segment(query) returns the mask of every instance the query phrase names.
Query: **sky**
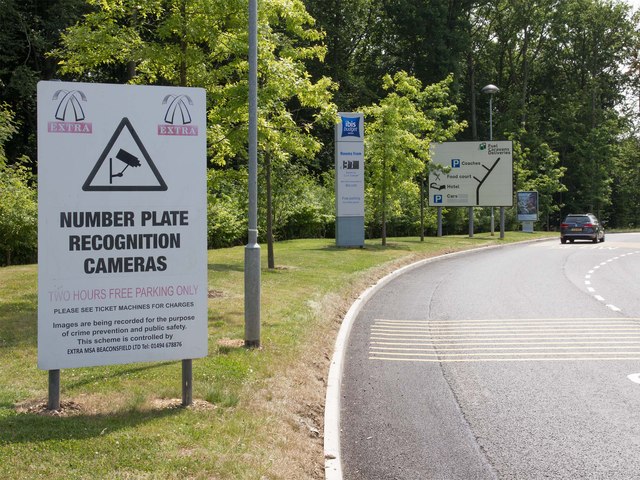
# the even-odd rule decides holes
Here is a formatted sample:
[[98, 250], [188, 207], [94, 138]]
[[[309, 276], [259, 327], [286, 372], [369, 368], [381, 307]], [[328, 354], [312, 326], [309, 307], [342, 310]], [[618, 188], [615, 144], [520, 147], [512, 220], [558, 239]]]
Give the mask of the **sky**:
[[640, 0], [626, 0], [627, 3], [633, 6], [634, 11], [637, 11], [640, 7]]

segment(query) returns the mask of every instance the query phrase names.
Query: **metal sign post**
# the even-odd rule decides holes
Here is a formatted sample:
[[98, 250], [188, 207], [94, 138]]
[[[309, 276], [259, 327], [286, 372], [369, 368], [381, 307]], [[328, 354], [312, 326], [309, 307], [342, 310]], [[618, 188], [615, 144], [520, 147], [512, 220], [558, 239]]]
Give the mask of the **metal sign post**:
[[249, 179], [248, 189], [249, 201], [248, 224], [248, 242], [245, 248], [244, 282], [245, 290], [245, 346], [251, 348], [260, 347], [261, 323], [260, 297], [261, 292], [260, 247], [258, 243], [257, 214], [257, 79], [257, 65], [258, 45], [257, 27], [258, 11], [257, 0], [249, 0], [249, 7], [249, 140], [249, 163], [248, 167]]

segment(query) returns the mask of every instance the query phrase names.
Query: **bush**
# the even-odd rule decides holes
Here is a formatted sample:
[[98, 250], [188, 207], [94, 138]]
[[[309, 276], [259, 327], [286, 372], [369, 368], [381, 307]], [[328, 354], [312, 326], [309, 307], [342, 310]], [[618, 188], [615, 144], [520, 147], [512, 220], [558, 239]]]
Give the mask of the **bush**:
[[219, 248], [240, 245], [246, 241], [247, 223], [247, 172], [243, 170], [220, 170], [210, 169], [208, 173], [208, 248]]
[[0, 205], [0, 265], [7, 265], [23, 263], [35, 263], [37, 255], [37, 204], [35, 190], [28, 185], [32, 175], [24, 165], [7, 166], [5, 161], [0, 159]]
[[[272, 172], [273, 211], [274, 215], [273, 222], [274, 237], [278, 240], [285, 240], [301, 238], [333, 237], [334, 214], [333, 197], [333, 177], [324, 176], [319, 179], [314, 178], [303, 166], [289, 163], [283, 164], [274, 164]], [[264, 194], [261, 198], [260, 219], [260, 233], [266, 233], [266, 199]], [[266, 188], [261, 185], [261, 192], [265, 192]]]
[[4, 266], [14, 264], [35, 262], [37, 257], [37, 201], [36, 190], [32, 188], [33, 176], [29, 168], [27, 168], [28, 158], [24, 157], [14, 165], [8, 165], [4, 149], [4, 144], [16, 131], [12, 113], [4, 103], [0, 108], [0, 200], [0, 254], [0, 265]]

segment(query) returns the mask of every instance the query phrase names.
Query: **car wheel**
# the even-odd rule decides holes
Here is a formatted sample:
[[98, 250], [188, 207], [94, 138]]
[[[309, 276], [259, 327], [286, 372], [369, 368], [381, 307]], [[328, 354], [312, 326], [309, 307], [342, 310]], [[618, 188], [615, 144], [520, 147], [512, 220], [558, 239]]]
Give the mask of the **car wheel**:
[[605, 237], [604, 234], [600, 240], [601, 243], [605, 241]]
[[566, 244], [567, 240], [568, 239], [562, 238], [561, 237], [561, 242], [562, 244]]

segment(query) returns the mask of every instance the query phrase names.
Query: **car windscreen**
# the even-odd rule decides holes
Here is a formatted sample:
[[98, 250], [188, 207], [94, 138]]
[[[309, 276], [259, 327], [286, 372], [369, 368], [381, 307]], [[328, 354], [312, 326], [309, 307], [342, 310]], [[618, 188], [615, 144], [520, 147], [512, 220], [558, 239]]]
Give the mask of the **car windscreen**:
[[582, 225], [588, 223], [593, 223], [591, 219], [589, 217], [585, 216], [569, 216], [565, 219], [564, 223], [568, 223]]

